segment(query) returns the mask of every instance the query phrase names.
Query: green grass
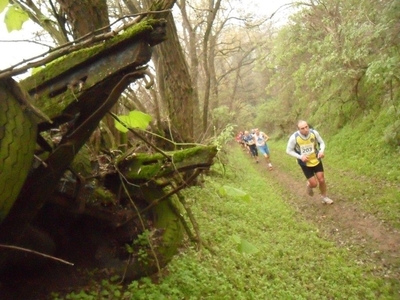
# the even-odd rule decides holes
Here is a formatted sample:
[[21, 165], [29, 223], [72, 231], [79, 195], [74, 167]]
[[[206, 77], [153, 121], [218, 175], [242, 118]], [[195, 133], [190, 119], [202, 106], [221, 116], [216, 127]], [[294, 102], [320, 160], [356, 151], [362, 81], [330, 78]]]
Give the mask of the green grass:
[[[335, 137], [327, 140], [326, 156], [323, 161], [325, 169], [325, 175], [328, 186], [328, 192], [340, 197], [341, 200], [356, 203], [363, 210], [374, 215], [381, 220], [400, 230], [400, 185], [397, 178], [400, 178], [399, 168], [400, 162], [399, 157], [390, 157], [384, 153], [389, 151], [387, 147], [382, 147], [379, 154], [377, 148], [375, 154], [382, 159], [372, 164], [365, 159], [366, 153], [357, 158], [351, 153], [346, 152], [342, 147], [356, 148], [359, 141], [352, 141], [344, 138], [348, 133], [344, 131], [342, 138]], [[285, 152], [287, 140], [269, 141], [273, 161], [279, 164], [280, 169], [299, 180], [304, 180], [304, 177], [295, 159], [289, 156]], [[363, 152], [359, 149], [354, 151], [354, 153]], [[392, 149], [392, 153], [397, 152]], [[392, 174], [391, 178], [388, 174]]]
[[[215, 254], [211, 254], [205, 249], [199, 252], [187, 247], [166, 267], [166, 274], [155, 284], [148, 278], [132, 282], [121, 294], [120, 299], [316, 299], [398, 299], [399, 284], [373, 275], [374, 265], [365, 263], [359, 265], [351, 250], [337, 247], [333, 242], [321, 238], [317, 228], [303, 219], [284, 201], [282, 192], [275, 183], [268, 171], [263, 178], [240, 149], [234, 149], [231, 155], [231, 162], [224, 177], [217, 164], [213, 169], [218, 172], [217, 176], [207, 177], [205, 188], [194, 187], [185, 192], [195, 214], [201, 230], [202, 238], [215, 250]], [[248, 202], [242, 197], [229, 196], [221, 197], [219, 191], [223, 186], [241, 189], [252, 197]], [[294, 169], [295, 162], [291, 158], [287, 168]], [[276, 150], [277, 143], [271, 147]]]
[[[203, 188], [193, 187], [184, 191], [200, 227], [201, 237], [216, 253], [212, 254], [204, 248], [200, 251], [194, 251], [194, 245], [188, 243], [166, 268], [163, 275], [155, 282], [149, 278], [143, 278], [124, 287], [116, 283], [108, 282], [96, 283], [91, 292], [70, 293], [67, 299], [242, 299], [400, 299], [400, 283], [377, 275], [377, 266], [368, 259], [358, 259], [357, 255], [362, 249], [336, 246], [335, 242], [324, 239], [316, 226], [304, 219], [285, 199], [287, 193], [270, 172], [266, 171], [263, 177], [257, 167], [238, 147], [231, 147], [225, 173], [218, 163], [212, 169], [212, 176], [207, 177]], [[326, 137], [322, 134], [328, 145], [324, 162], [326, 177], [330, 193], [340, 197], [341, 201], [357, 204], [365, 212], [371, 213], [395, 228], [400, 228], [400, 191], [399, 187], [400, 171], [400, 154], [381, 139], [380, 119], [363, 121], [354, 126], [345, 126], [338, 136]], [[273, 140], [269, 142], [273, 163], [279, 165], [279, 169], [300, 181], [305, 180], [295, 160], [285, 153], [286, 140]], [[248, 197], [244, 197], [233, 188], [243, 191]], [[224, 197], [221, 193], [222, 187], [227, 192]], [[365, 131], [369, 128], [367, 139]]]

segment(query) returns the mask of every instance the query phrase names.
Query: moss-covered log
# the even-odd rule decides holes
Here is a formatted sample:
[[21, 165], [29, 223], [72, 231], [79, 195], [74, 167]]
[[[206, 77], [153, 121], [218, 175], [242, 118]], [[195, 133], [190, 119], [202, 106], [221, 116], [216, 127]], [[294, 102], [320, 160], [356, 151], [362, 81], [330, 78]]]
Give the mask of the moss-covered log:
[[209, 168], [217, 152], [216, 146], [196, 146], [194, 147], [172, 152], [160, 153], [152, 154], [152, 155], [140, 153], [127, 153], [120, 158], [117, 163], [117, 166], [123, 176], [133, 182], [137, 181], [139, 182], [162, 179], [170, 177], [172, 173], [188, 171], [198, 168]]
[[[0, 225], [0, 243], [18, 245], [24, 237], [24, 233], [32, 223], [44, 220], [46, 216], [38, 216], [44, 206], [54, 197], [66, 198], [61, 195], [55, 195], [60, 180], [80, 149], [87, 141], [99, 122], [117, 101], [120, 95], [127, 85], [136, 80], [145, 76], [145, 64], [150, 60], [152, 52], [151, 47], [163, 40], [163, 20], [150, 20], [141, 22], [122, 34], [115, 37], [111, 40], [68, 55], [54, 62], [24, 81], [22, 85], [30, 96], [35, 100], [34, 105], [49, 115], [54, 123], [44, 122], [37, 125], [39, 133], [58, 127], [63, 124], [68, 125], [60, 141], [47, 149], [39, 134], [37, 142], [42, 148], [50, 153], [44, 157], [44, 161], [38, 161], [30, 172], [16, 200]], [[7, 262], [7, 255], [0, 254], [0, 273]], [[73, 209], [64, 211], [75, 214], [81, 210], [72, 200], [70, 205]], [[18, 149], [25, 149], [26, 144], [16, 145]], [[21, 125], [24, 120], [14, 120]], [[55, 224], [48, 224], [49, 231]], [[25, 104], [32, 99], [24, 99]], [[0, 142], [4, 139], [0, 135]]]
[[[150, 20], [141, 22], [128, 29], [123, 33], [106, 42], [82, 49], [62, 57], [47, 65], [46, 68], [41, 69], [31, 76], [21, 82], [21, 84], [28, 92], [34, 100], [33, 104], [53, 119], [66, 111], [72, 111], [68, 107], [78, 101], [85, 101], [86, 98], [85, 93], [99, 85], [99, 83], [106, 81], [119, 73], [119, 80], [122, 74], [133, 71], [137, 67], [146, 64], [149, 60], [152, 52], [144, 51], [143, 47], [138, 47], [138, 43], [148, 46], [161, 42], [163, 38], [162, 34], [155, 35], [151, 33], [157, 31], [158, 33], [162, 32], [165, 25], [165, 20]], [[96, 88], [97, 93], [103, 92]], [[93, 97], [98, 101], [98, 97]]]
[[[209, 170], [217, 153], [217, 148], [213, 146], [199, 146], [171, 152], [151, 154], [128, 152], [119, 157], [114, 164], [118, 171], [109, 173], [102, 179], [104, 186], [109, 188], [114, 197], [114, 201], [109, 202], [109, 192], [104, 199], [99, 192], [95, 194], [83, 213], [102, 220], [108, 224], [113, 237], [123, 244], [129, 245], [130, 251], [129, 259], [120, 253], [120, 262], [113, 260], [112, 269], [118, 273], [125, 272], [126, 279], [132, 279], [151, 274], [166, 265], [176, 253], [178, 248], [181, 244], [184, 233], [182, 221], [179, 215], [186, 214], [176, 194], [182, 188], [186, 188], [199, 174], [198, 170]], [[139, 219], [145, 220], [145, 228]], [[132, 228], [137, 228], [133, 233]], [[146, 240], [142, 241], [145, 234]]]
[[[6, 243], [16, 241], [56, 188], [59, 180], [74, 158], [76, 154], [86, 142], [100, 121], [116, 102], [122, 92], [129, 83], [145, 76], [141, 68], [150, 60], [152, 51], [150, 45], [156, 43], [151, 33], [157, 27], [163, 27], [163, 21], [156, 21], [140, 22], [123, 34], [107, 42], [68, 55], [61, 59], [56, 61], [24, 81], [22, 85], [36, 101], [35, 105], [53, 118], [54, 124], [45, 123], [38, 125], [39, 132], [64, 124], [69, 124], [67, 130], [59, 143], [52, 149], [46, 160], [30, 173], [18, 197], [7, 216], [1, 225], [0, 240]], [[71, 84], [75, 79], [84, 81], [79, 93], [72, 88]]]
[[[93, 267], [108, 267], [120, 273], [127, 270], [128, 279], [151, 273], [166, 264], [176, 252], [183, 235], [183, 228], [179, 217], [180, 203], [175, 193], [189, 185], [199, 175], [200, 170], [209, 169], [218, 149], [213, 146], [197, 146], [172, 152], [149, 154], [128, 152], [112, 162], [113, 168], [105, 174], [97, 174], [91, 170], [75, 172], [72, 162], [88, 140], [100, 121], [113, 106], [128, 84], [147, 75], [146, 64], [151, 58], [153, 46], [165, 39], [165, 24], [163, 20], [148, 18], [110, 40], [67, 55], [51, 63], [21, 83], [34, 101], [34, 105], [50, 117], [52, 122], [47, 120], [37, 124], [37, 148], [35, 154], [41, 155], [42, 160], [36, 159], [18, 195], [10, 210], [4, 210], [7, 214], [0, 224], [0, 243], [14, 245], [25, 245], [26, 234], [30, 228], [41, 229], [58, 248], [60, 256], [78, 260], [86, 255], [93, 261]], [[8, 254], [0, 253], [0, 273], [14, 264], [8, 260]], [[45, 140], [53, 127], [61, 130], [60, 138], [56, 142]], [[9, 123], [6, 116], [0, 119], [1, 123]], [[33, 160], [33, 153], [26, 157], [27, 161]], [[82, 152], [86, 163], [90, 158]], [[27, 146], [18, 144], [17, 150]], [[13, 120], [16, 125], [24, 120]], [[0, 142], [5, 141], [0, 132]], [[143, 245], [143, 237], [149, 235]], [[97, 183], [90, 184], [94, 177]], [[28, 247], [35, 244], [28, 242]], [[85, 261], [84, 266], [90, 265]]]

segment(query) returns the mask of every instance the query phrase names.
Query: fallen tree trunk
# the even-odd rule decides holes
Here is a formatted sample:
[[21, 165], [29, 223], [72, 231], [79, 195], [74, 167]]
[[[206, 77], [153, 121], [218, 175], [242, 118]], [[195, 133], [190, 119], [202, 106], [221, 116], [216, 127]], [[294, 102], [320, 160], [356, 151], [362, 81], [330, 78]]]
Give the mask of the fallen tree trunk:
[[[201, 171], [210, 167], [218, 149], [213, 146], [199, 146], [172, 152], [151, 154], [127, 152], [110, 163], [110, 169], [104, 173], [97, 173], [89, 167], [87, 174], [75, 170], [74, 161], [102, 118], [116, 102], [124, 89], [130, 83], [147, 75], [145, 64], [150, 60], [153, 46], [165, 39], [165, 22], [161, 20], [148, 20], [107, 42], [66, 56], [22, 82], [23, 89], [3, 92], [5, 86], [0, 86], [0, 95], [15, 93], [14, 98], [24, 97], [35, 99], [34, 104], [41, 112], [36, 116], [37, 127], [30, 132], [38, 132], [35, 152], [24, 160], [34, 161], [25, 180], [25, 175], [20, 178], [2, 177], [0, 186], [5, 187], [7, 180], [20, 180], [21, 191], [8, 200], [0, 194], [0, 204], [7, 203], [7, 209], [0, 209], [3, 214], [0, 226], [0, 244], [24, 247], [56, 255], [74, 263], [74, 267], [109, 268], [120, 275], [124, 274], [129, 279], [152, 273], [166, 264], [177, 250], [183, 236], [182, 221], [177, 214], [182, 213], [180, 202], [175, 194], [195, 181]], [[38, 268], [36, 257], [30, 253], [16, 254], [10, 247], [0, 248], [0, 276], [16, 272], [16, 267]], [[55, 142], [48, 138], [52, 129], [58, 129], [61, 133], [60, 139]], [[23, 99], [11, 105], [30, 105], [30, 99]], [[20, 114], [14, 124], [23, 123], [24, 114]], [[0, 118], [2, 123], [10, 123], [6, 114]], [[25, 148], [27, 142], [20, 142], [15, 149]], [[90, 165], [89, 157], [83, 153], [82, 158]], [[34, 144], [33, 133], [28, 142]], [[0, 134], [0, 143], [5, 139]]]
[[[38, 226], [46, 228], [53, 224], [52, 236], [59, 232], [66, 232], [66, 238], [80, 240], [86, 235], [86, 246], [102, 258], [92, 260], [92, 267], [101, 268], [107, 267], [112, 272], [121, 275], [130, 280], [145, 275], [150, 275], [164, 267], [173, 257], [181, 243], [184, 233], [181, 215], [186, 214], [176, 194], [182, 189], [189, 187], [202, 171], [210, 168], [217, 151], [216, 146], [197, 146], [191, 148], [170, 152], [150, 154], [127, 152], [108, 163], [107, 172], [78, 179], [71, 179], [72, 174], [64, 178], [70, 186], [63, 186], [52, 199], [50, 207], [39, 219]], [[60, 253], [64, 260], [76, 262], [80, 265], [79, 260], [82, 255], [76, 256], [76, 250], [72, 253]], [[54, 229], [55, 220], [64, 220], [66, 215], [75, 220], [72, 224], [68, 221], [58, 225], [62, 230]], [[90, 170], [79, 169], [80, 173], [90, 174]], [[63, 249], [70, 249], [71, 245], [64, 245]], [[86, 253], [84, 257], [95, 256]], [[91, 244], [92, 240], [101, 241]], [[87, 184], [95, 180], [96, 184]]]

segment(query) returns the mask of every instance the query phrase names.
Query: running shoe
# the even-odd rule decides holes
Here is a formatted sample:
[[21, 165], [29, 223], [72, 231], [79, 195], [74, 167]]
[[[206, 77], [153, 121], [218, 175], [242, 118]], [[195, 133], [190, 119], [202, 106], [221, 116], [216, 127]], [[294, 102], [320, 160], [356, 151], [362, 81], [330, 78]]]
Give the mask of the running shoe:
[[322, 202], [323, 203], [328, 204], [332, 204], [333, 202], [333, 200], [327, 197], [323, 197], [321, 198]]

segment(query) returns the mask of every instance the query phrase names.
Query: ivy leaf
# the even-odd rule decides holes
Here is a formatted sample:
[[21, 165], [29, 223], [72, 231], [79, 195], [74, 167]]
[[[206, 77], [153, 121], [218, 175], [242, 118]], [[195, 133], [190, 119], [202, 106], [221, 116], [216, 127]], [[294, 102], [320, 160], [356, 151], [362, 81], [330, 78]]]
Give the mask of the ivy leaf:
[[149, 122], [153, 119], [150, 115], [143, 113], [139, 111], [132, 111], [127, 115], [122, 115], [118, 116], [118, 117], [121, 122], [115, 120], [115, 128], [124, 133], [128, 132], [128, 130], [125, 126], [125, 125], [129, 128], [135, 128], [146, 129], [146, 128], [149, 124]]
[[29, 19], [29, 17], [27, 13], [17, 6], [13, 5], [7, 11], [5, 15], [4, 21], [6, 25], [8, 32], [10, 32], [14, 30], [20, 30], [22, 27], [23, 23]]
[[241, 254], [245, 253], [246, 254], [253, 254], [258, 252], [260, 250], [252, 244], [246, 240], [235, 235], [236, 236], [233, 236], [234, 241], [237, 243], [237, 249]]
[[2, 13], [5, 8], [6, 8], [9, 3], [9, 1], [7, 0], [0, 0], [0, 13]]
[[218, 192], [221, 197], [230, 196], [235, 198], [239, 198], [245, 201], [249, 202], [251, 199], [250, 195], [247, 193], [239, 189], [225, 185], [220, 188]]
[[249, 242], [243, 239], [242, 239], [240, 244], [238, 246], [238, 250], [240, 253], [253, 254], [258, 252], [259, 250], [253, 245]]

